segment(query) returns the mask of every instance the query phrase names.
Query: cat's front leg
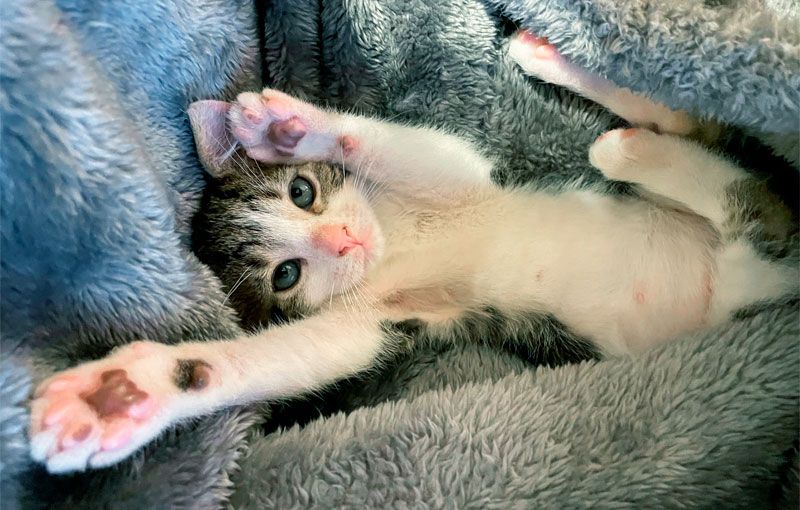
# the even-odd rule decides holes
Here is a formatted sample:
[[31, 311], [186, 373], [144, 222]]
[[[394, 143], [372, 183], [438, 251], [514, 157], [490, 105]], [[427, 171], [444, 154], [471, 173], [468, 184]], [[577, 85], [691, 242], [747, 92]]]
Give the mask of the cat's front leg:
[[[385, 188], [413, 195], [443, 197], [450, 193], [460, 195], [465, 187], [487, 186], [491, 184], [490, 174], [493, 164], [465, 140], [433, 129], [405, 126], [360, 116], [324, 110], [275, 90], [267, 88], [260, 93], [241, 93], [235, 102], [223, 107], [221, 102], [201, 101], [190, 106], [190, 114], [201, 154], [214, 152], [210, 149], [203, 150], [202, 144], [238, 142], [250, 158], [267, 163], [285, 163], [311, 161], [324, 161], [341, 165], [357, 177], [381, 184]], [[214, 117], [222, 113], [227, 114], [226, 122], [215, 122]], [[228, 133], [212, 134], [221, 126], [227, 126]]]
[[[175, 361], [171, 348], [162, 344], [141, 341], [133, 343], [118, 349], [106, 358], [58, 373], [42, 383], [36, 391], [31, 406], [31, 422], [29, 430], [32, 458], [45, 463], [50, 472], [57, 473], [107, 465], [122, 459], [155, 436], [177, 418], [171, 411], [175, 389], [170, 377]], [[203, 369], [198, 366], [196, 376], [187, 387], [204, 385]]]
[[339, 114], [322, 109], [274, 89], [266, 88], [261, 93], [247, 92], [239, 94], [236, 101], [232, 102], [228, 114], [229, 128], [234, 139], [239, 142], [249, 156], [258, 161], [270, 163], [299, 163], [311, 161], [330, 161], [343, 160], [355, 147], [356, 140], [340, 131]]
[[229, 341], [183, 343], [171, 346], [152, 342], [137, 342], [120, 348], [104, 359], [87, 363], [57, 374], [40, 385], [31, 404], [31, 457], [46, 464], [49, 471], [56, 473], [106, 466], [122, 460], [170, 426], [183, 419], [202, 415], [225, 406], [303, 393], [370, 367], [380, 353], [391, 347], [391, 339], [385, 335], [375, 312], [368, 310], [355, 314], [333, 311], [253, 336]]

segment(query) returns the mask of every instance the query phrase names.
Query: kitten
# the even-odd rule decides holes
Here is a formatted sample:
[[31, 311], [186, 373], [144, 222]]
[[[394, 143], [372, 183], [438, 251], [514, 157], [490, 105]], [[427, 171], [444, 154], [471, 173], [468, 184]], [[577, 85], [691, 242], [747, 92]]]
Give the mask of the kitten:
[[[198, 227], [211, 237], [198, 251], [222, 275], [246, 323], [257, 324], [284, 315], [298, 320], [230, 341], [173, 344], [138, 342], [119, 348], [106, 358], [60, 373], [41, 385], [32, 404], [32, 455], [54, 473], [103, 466], [119, 461], [175, 422], [232, 404], [303, 393], [368, 368], [412, 338], [409, 327], [430, 338], [481, 339], [492, 328], [501, 328], [503, 336], [522, 339], [556, 319], [571, 333], [562, 335], [582, 357], [596, 350], [613, 356], [636, 353], [682, 334], [720, 323], [741, 307], [796, 291], [797, 268], [760, 257], [747, 238], [764, 203], [751, 200], [752, 179], [734, 164], [685, 139], [644, 129], [618, 129], [604, 134], [590, 147], [589, 160], [609, 179], [636, 184], [642, 197], [622, 197], [566, 186], [559, 192], [523, 188], [501, 189], [490, 181], [491, 161], [462, 139], [444, 133], [323, 110], [268, 88], [261, 93], [242, 93], [236, 102], [200, 101], [189, 108], [199, 154], [208, 172], [218, 179]], [[657, 125], [659, 131], [686, 134], [696, 128], [690, 117], [633, 95], [568, 64], [544, 41], [522, 32], [512, 41], [511, 52], [526, 71], [576, 90], [639, 124]]]

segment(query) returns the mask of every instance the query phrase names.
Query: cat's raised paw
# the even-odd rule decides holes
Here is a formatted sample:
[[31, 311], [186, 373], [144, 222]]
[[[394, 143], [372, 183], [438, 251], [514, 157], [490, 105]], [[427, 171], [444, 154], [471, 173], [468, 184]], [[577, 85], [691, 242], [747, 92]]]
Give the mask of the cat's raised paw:
[[29, 430], [32, 458], [45, 463], [50, 472], [57, 473], [107, 465], [125, 457], [161, 429], [162, 405], [166, 393], [157, 383], [166, 377], [159, 377], [164, 370], [158, 351], [164, 345], [138, 342], [121, 349], [105, 359], [81, 365], [75, 368], [55, 375], [40, 385], [31, 404], [31, 422]]
[[329, 159], [337, 146], [337, 138], [330, 128], [330, 114], [309, 104], [274, 89], [265, 89], [260, 94], [248, 92], [240, 94], [232, 105], [229, 116], [232, 134], [251, 158], [263, 162], [274, 163], [310, 161]]

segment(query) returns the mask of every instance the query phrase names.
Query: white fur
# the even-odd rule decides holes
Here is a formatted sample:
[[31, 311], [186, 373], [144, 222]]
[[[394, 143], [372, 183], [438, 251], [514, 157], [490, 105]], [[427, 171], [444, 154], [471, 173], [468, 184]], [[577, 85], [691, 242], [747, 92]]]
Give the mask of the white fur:
[[[746, 242], [725, 238], [724, 190], [745, 174], [729, 162], [688, 141], [670, 135], [616, 130], [599, 139], [590, 150], [591, 162], [610, 178], [636, 183], [654, 196], [653, 200], [613, 198], [590, 190], [566, 189], [559, 193], [497, 188], [488, 177], [493, 164], [465, 141], [444, 133], [320, 110], [268, 89], [261, 94], [242, 94], [230, 117], [234, 133], [253, 157], [282, 161], [323, 160], [345, 163], [361, 186], [346, 185], [318, 221], [347, 221], [374, 239], [367, 263], [362, 249], [336, 259], [323, 259], [307, 248], [309, 232], [316, 224], [302, 219], [290, 204], [281, 204], [286, 223], [269, 225], [287, 239], [286, 251], [272, 256], [306, 259], [306, 298], [325, 307], [317, 316], [232, 341], [186, 343], [173, 346], [142, 343], [120, 349], [107, 358], [57, 375], [55, 379], [76, 377], [90, 388], [104, 369], [124, 368], [133, 382], [158, 402], [158, 412], [148, 419], [133, 423], [134, 437], [118, 451], [101, 451], [95, 439], [60, 451], [55, 427], [45, 430], [40, 422], [48, 407], [61, 398], [77, 398], [78, 388], [45, 389], [33, 405], [32, 454], [55, 472], [109, 464], [123, 458], [171, 423], [231, 404], [306, 392], [369, 367], [388, 346], [379, 321], [419, 318], [442, 328], [465, 312], [491, 306], [506, 312], [540, 310], [551, 314], [609, 354], [632, 354], [685, 333], [726, 319], [733, 310], [756, 301], [778, 297], [797, 283], [797, 272], [761, 259]], [[282, 159], [258, 136], [271, 121], [297, 114], [310, 129], [291, 157]], [[618, 105], [620, 92], [608, 84], [562, 67], [551, 72], [559, 81], [604, 104]], [[211, 365], [211, 383], [203, 390], [179, 391], [172, 379], [176, 360], [197, 358]], [[61, 426], [88, 421], [102, 429], [90, 407], [80, 404]], [[259, 125], [249, 124], [242, 108], [263, 108], [273, 102]], [[536, 70], [540, 62], [531, 63], [516, 40], [511, 48], [526, 70]], [[358, 146], [346, 155], [340, 137], [351, 136]], [[662, 110], [639, 98], [637, 102], [648, 105], [636, 118]], [[367, 182], [369, 204], [358, 192]]]

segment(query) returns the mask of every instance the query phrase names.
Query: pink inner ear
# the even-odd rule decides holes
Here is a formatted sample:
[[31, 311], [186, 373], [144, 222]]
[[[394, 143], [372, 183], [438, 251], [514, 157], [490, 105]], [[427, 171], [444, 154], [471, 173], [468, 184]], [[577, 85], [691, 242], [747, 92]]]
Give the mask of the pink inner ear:
[[227, 125], [227, 115], [231, 105], [227, 102], [212, 100], [202, 100], [189, 104], [188, 113], [193, 131], [199, 156], [207, 171], [212, 175], [218, 177], [225, 173], [226, 167], [225, 163], [235, 150], [236, 142], [229, 132]]

